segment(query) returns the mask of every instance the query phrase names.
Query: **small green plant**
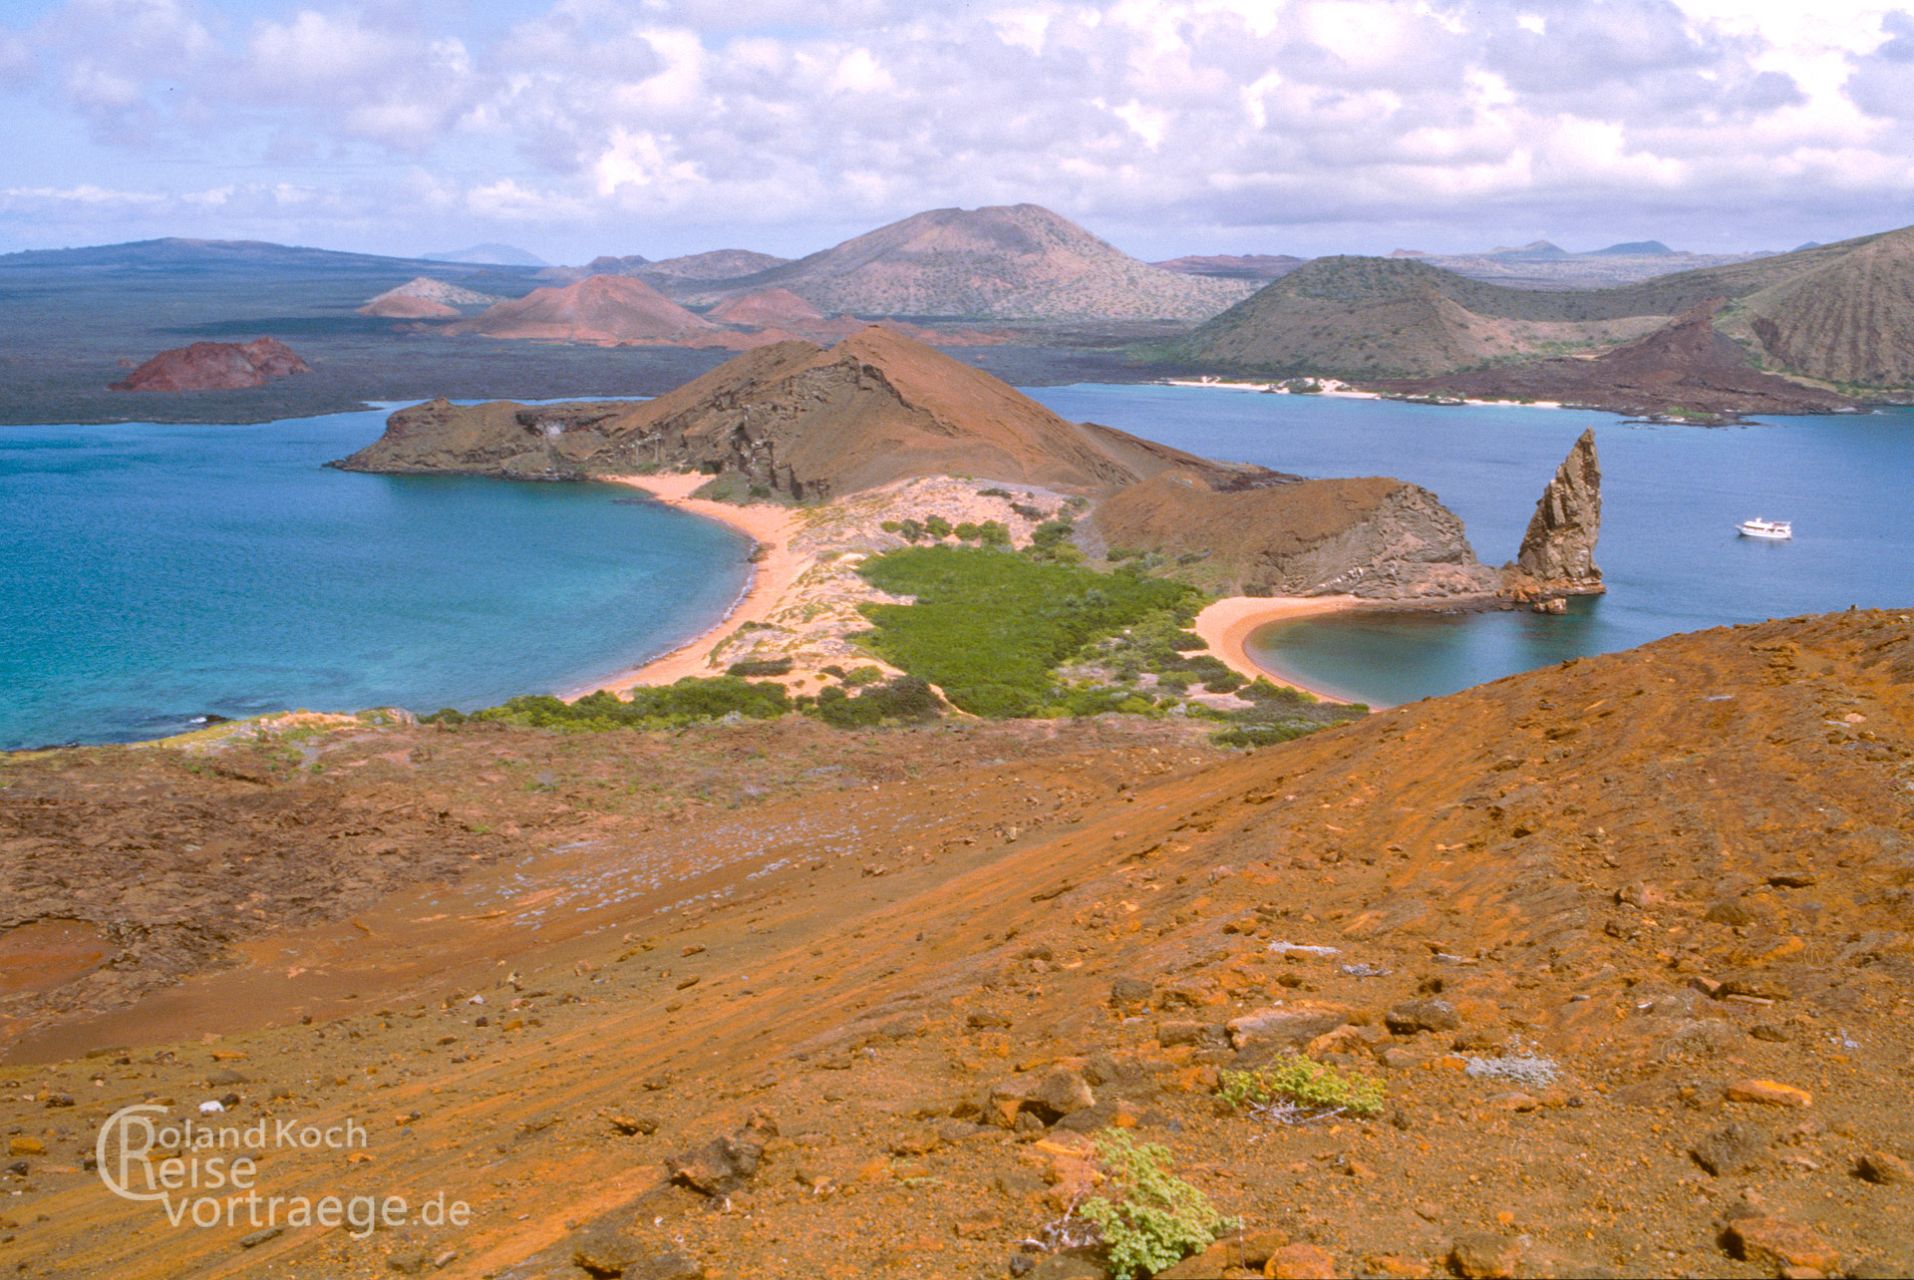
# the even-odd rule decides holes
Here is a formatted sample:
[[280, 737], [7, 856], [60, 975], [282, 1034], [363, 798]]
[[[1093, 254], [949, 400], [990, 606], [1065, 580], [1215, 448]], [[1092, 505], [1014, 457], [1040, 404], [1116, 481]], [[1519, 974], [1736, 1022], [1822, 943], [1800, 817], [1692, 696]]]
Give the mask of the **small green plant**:
[[1202, 1190], [1170, 1174], [1171, 1153], [1160, 1144], [1136, 1142], [1126, 1130], [1106, 1129], [1095, 1141], [1099, 1162], [1122, 1198], [1115, 1201], [1100, 1196], [1084, 1201], [1078, 1213], [1096, 1226], [1107, 1250], [1110, 1270], [1115, 1280], [1125, 1280], [1152, 1275], [1205, 1248], [1240, 1224], [1219, 1214]]
[[763, 659], [749, 659], [731, 663], [726, 670], [726, 675], [740, 677], [773, 677], [789, 674], [793, 667], [793, 661], [788, 657]]
[[1348, 1072], [1290, 1051], [1268, 1066], [1251, 1070], [1227, 1070], [1220, 1073], [1218, 1096], [1235, 1110], [1287, 1103], [1306, 1114], [1340, 1112], [1366, 1118], [1380, 1113], [1387, 1090], [1382, 1081], [1354, 1072]]

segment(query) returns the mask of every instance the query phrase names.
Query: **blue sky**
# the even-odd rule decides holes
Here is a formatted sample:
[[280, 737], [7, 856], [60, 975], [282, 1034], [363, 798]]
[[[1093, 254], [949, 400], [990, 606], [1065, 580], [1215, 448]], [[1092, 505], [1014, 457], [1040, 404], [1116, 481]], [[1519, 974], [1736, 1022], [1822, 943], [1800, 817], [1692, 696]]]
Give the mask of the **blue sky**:
[[863, 0], [12, 0], [0, 10], [0, 251], [168, 235], [263, 239], [401, 254], [502, 240], [556, 261], [740, 246], [796, 255], [923, 208], [1036, 201], [1147, 258], [1197, 252], [1453, 251], [1545, 237], [1577, 248], [1650, 237], [1701, 250], [1781, 248], [1914, 222], [1914, 16], [1907, 5], [1824, 0], [1811, 6], [1704, 0], [1460, 4], [1436, 0], [1110, 0], [947, 3]]

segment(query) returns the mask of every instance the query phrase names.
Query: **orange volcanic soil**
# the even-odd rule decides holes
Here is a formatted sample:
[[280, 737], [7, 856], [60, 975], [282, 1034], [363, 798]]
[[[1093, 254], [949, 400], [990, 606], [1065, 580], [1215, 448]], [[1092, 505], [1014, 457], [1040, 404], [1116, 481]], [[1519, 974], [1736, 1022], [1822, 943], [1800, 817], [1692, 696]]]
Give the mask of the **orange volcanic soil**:
[[[1187, 1176], [1278, 1260], [1247, 1274], [1495, 1275], [1905, 1274], [1913, 1264], [1908, 994], [1914, 975], [1914, 624], [1905, 613], [1861, 612], [1712, 631], [1493, 683], [1249, 754], [1227, 755], [1171, 720], [969, 724], [844, 734], [803, 719], [652, 735], [307, 722], [187, 747], [94, 748], [5, 758], [0, 897], [12, 923], [59, 918], [108, 932], [115, 962], [87, 978], [6, 997], [15, 1064], [0, 1075], [0, 1121], [18, 1150], [0, 1207], [0, 1249], [36, 1273], [100, 1275], [840, 1276], [1096, 1276], [1098, 1265], [1033, 1247], [1095, 1177], [1087, 1135], [1112, 1125], [1168, 1147]], [[344, 1230], [171, 1229], [158, 1207], [112, 1198], [81, 1164], [105, 1115], [148, 1098], [180, 1115], [224, 1095], [232, 1117], [364, 1123], [364, 1149], [277, 1152], [260, 1165], [263, 1190], [451, 1196], [471, 1206], [469, 1227], [406, 1225], [355, 1240]], [[1382, 1113], [1287, 1126], [1217, 1105], [1217, 1073], [1291, 1048], [1386, 1083]]]

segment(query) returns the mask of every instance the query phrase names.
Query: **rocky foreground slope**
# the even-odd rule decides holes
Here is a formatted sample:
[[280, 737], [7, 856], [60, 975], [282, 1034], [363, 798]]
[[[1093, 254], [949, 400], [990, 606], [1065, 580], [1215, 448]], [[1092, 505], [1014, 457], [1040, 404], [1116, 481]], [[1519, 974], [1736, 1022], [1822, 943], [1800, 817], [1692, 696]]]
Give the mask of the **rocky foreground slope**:
[[[61, 1012], [60, 986], [28, 997], [47, 1022], [0, 1082], [0, 1120], [12, 1145], [0, 1246], [38, 1275], [623, 1276], [1101, 1276], [1070, 1208], [1098, 1189], [1090, 1136], [1114, 1126], [1156, 1143], [1248, 1236], [1174, 1275], [1895, 1275], [1914, 1267], [1907, 988], [1914, 971], [1914, 619], [1870, 611], [1716, 630], [1498, 682], [1232, 759], [1162, 723], [972, 726], [838, 735], [808, 720], [657, 736], [343, 725], [173, 749], [102, 749], [8, 758], [0, 836], [38, 903], [116, 929], [123, 948], [189, 906], [236, 939], [222, 970], [108, 1015]], [[261, 1191], [451, 1197], [470, 1206], [470, 1225], [347, 1230], [172, 1229], [158, 1206], [115, 1199], [81, 1163], [109, 1111], [148, 1098], [176, 1117], [223, 1096], [226, 1119], [364, 1123], [363, 1148], [277, 1151], [260, 1165]], [[1386, 1085], [1381, 1112], [1294, 1124], [1217, 1103], [1217, 1074], [1291, 1049]], [[291, 875], [312, 924], [277, 931], [260, 915]], [[151, 864], [151, 891], [116, 874], [129, 854]]]

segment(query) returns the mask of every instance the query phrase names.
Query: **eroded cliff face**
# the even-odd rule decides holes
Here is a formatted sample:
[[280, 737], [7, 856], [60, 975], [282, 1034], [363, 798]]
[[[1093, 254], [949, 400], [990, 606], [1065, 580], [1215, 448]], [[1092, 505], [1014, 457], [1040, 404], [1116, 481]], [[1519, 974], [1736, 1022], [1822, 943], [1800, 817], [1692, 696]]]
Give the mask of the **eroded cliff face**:
[[1261, 596], [1351, 594], [1369, 599], [1410, 601], [1485, 596], [1496, 589], [1496, 575], [1477, 560], [1460, 520], [1427, 489], [1392, 478], [1295, 480], [1237, 488], [1216, 488], [1187, 473], [1167, 473], [1117, 493], [1100, 504], [1093, 517], [1095, 528], [1110, 546], [1158, 553], [1188, 561], [1188, 575], [1220, 594]]
[[1524, 536], [1515, 565], [1508, 571], [1507, 592], [1521, 600], [1604, 593], [1602, 574], [1593, 557], [1599, 535], [1601, 512], [1601, 476], [1593, 428], [1583, 432], [1540, 497]]

